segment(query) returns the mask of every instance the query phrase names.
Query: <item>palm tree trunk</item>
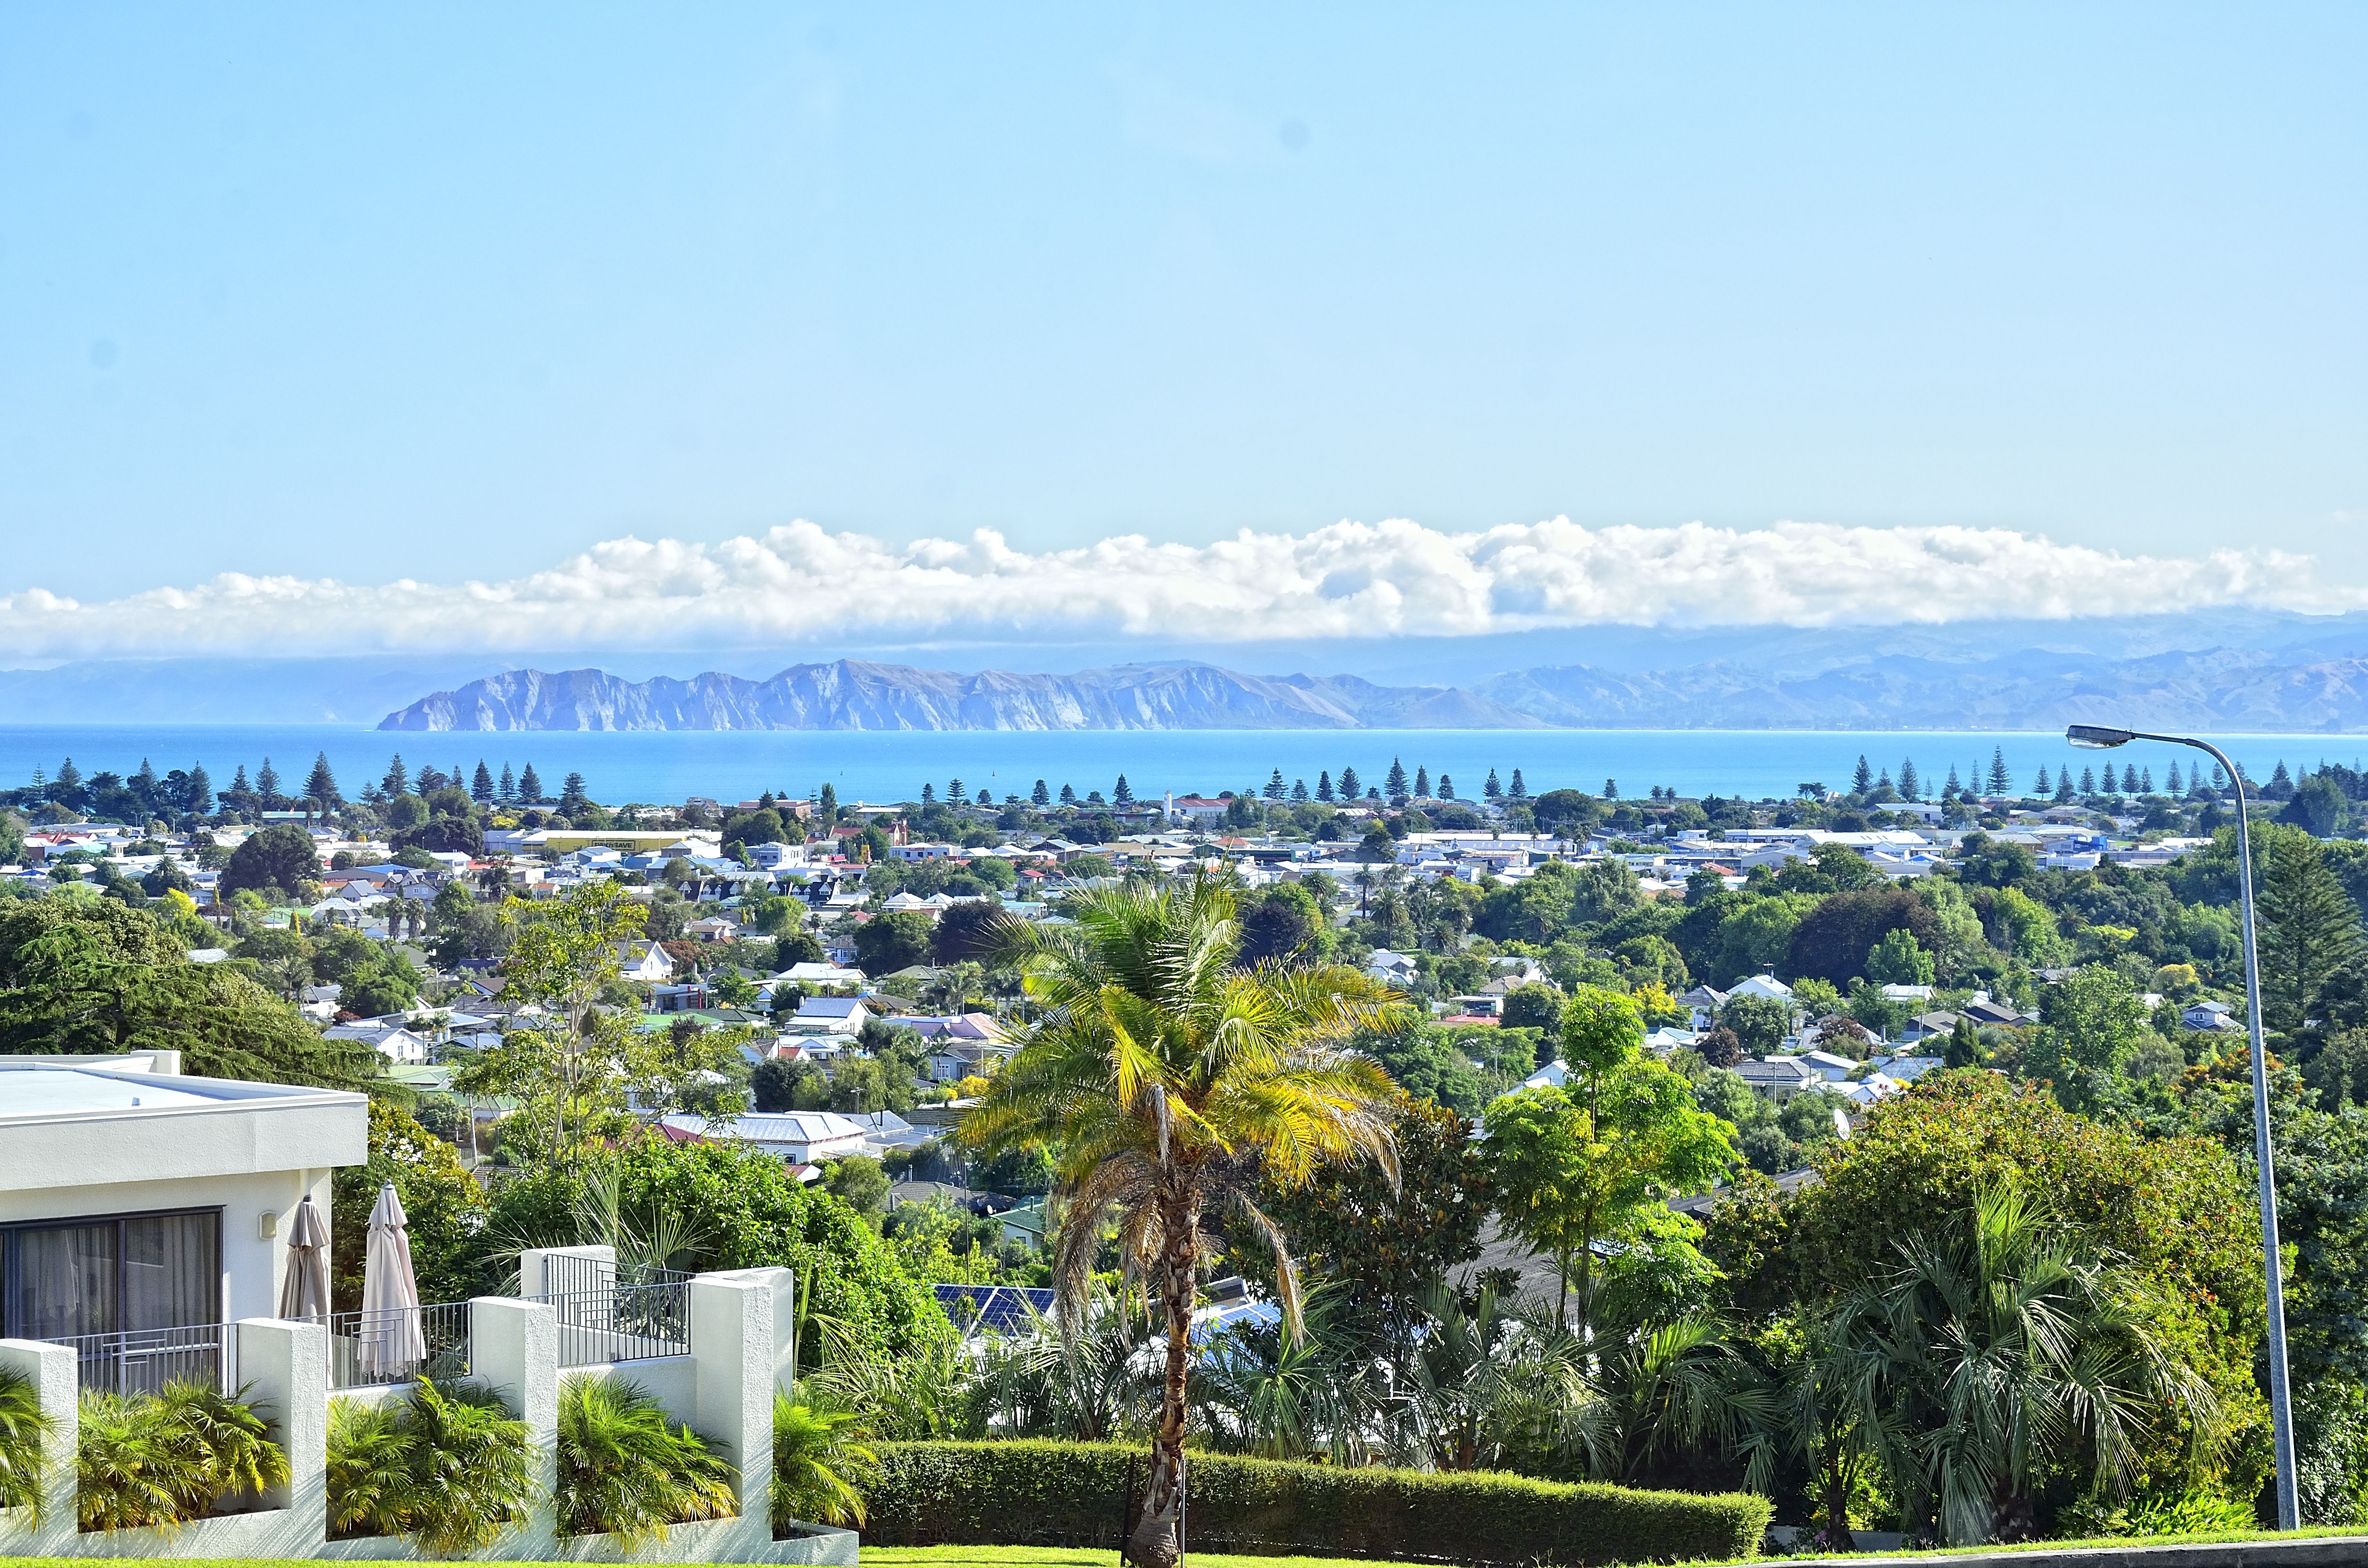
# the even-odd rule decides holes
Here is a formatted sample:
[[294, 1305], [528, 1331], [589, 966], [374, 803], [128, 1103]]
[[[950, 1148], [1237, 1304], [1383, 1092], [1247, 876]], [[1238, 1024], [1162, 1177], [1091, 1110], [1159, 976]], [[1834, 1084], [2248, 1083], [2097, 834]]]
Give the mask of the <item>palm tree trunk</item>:
[[1158, 1284], [1167, 1322], [1167, 1352], [1161, 1411], [1144, 1507], [1124, 1555], [1140, 1568], [1173, 1568], [1183, 1553], [1181, 1528], [1186, 1480], [1183, 1447], [1191, 1312], [1195, 1296], [1197, 1249], [1197, 1211], [1189, 1196], [1177, 1195], [1162, 1201], [1163, 1244]]

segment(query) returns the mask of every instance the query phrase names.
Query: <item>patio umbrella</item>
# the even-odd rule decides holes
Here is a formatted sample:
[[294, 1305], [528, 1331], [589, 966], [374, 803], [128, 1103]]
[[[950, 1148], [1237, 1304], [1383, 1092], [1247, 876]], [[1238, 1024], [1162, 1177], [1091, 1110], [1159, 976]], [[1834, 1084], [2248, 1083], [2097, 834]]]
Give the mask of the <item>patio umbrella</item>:
[[283, 1319], [326, 1322], [329, 1303], [326, 1250], [329, 1239], [326, 1224], [309, 1195], [300, 1201], [292, 1216], [289, 1237], [289, 1256], [279, 1305], [279, 1316]]
[[379, 1376], [403, 1372], [425, 1360], [427, 1353], [420, 1316], [420, 1303], [405, 1227], [406, 1218], [393, 1183], [384, 1184], [369, 1220], [359, 1336], [361, 1363], [364, 1372]]

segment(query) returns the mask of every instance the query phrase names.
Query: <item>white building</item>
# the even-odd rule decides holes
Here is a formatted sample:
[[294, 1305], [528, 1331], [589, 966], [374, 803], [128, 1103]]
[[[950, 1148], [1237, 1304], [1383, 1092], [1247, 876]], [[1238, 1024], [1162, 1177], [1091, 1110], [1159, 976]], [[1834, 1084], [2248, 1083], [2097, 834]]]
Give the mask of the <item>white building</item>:
[[720, 1142], [736, 1141], [791, 1164], [813, 1165], [865, 1153], [867, 1128], [862, 1123], [833, 1111], [746, 1113], [729, 1124], [711, 1124], [705, 1117], [685, 1114], [668, 1115], [662, 1119], [666, 1127]]
[[0, 1057], [0, 1262], [11, 1285], [0, 1303], [0, 1339], [83, 1339], [85, 1363], [122, 1357], [141, 1341], [178, 1346], [166, 1354], [192, 1376], [219, 1369], [224, 1325], [244, 1318], [277, 1316], [288, 1219], [308, 1195], [327, 1221], [332, 1170], [365, 1160], [369, 1102], [363, 1095], [312, 1088], [181, 1076], [176, 1051], [108, 1057]]

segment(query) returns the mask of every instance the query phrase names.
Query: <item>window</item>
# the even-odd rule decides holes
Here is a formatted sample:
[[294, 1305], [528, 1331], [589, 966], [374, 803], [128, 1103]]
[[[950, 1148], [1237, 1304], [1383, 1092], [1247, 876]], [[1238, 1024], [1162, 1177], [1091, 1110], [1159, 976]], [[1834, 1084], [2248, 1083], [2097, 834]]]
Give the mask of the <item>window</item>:
[[52, 1340], [219, 1323], [221, 1319], [221, 1210], [209, 1210], [25, 1224], [0, 1228], [0, 1314], [7, 1336]]

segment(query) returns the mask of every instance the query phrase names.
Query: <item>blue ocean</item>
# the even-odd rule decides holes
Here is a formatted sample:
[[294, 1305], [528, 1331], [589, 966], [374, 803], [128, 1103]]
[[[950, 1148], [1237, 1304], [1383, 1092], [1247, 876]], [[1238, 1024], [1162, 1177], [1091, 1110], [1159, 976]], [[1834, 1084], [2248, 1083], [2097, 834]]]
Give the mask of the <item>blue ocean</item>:
[[[2017, 790], [2030, 790], [2039, 770], [2102, 766], [2098, 754], [2074, 752], [2056, 733], [1629, 730], [1456, 731], [728, 732], [627, 733], [539, 732], [386, 733], [348, 725], [0, 725], [0, 787], [20, 786], [71, 757], [81, 772], [134, 773], [145, 758], [161, 773], [201, 762], [218, 789], [243, 765], [251, 778], [268, 756], [290, 789], [324, 753], [345, 793], [357, 795], [399, 753], [411, 771], [427, 763], [442, 770], [533, 767], [552, 794], [569, 772], [582, 772], [592, 797], [611, 803], [810, 795], [827, 781], [843, 801], [913, 800], [925, 783], [1027, 796], [1036, 780], [1108, 795], [1121, 773], [1138, 796], [1260, 788], [1277, 769], [1288, 783], [1354, 767], [1360, 780], [1379, 784], [1394, 760], [1451, 778], [1459, 796], [1478, 796], [1491, 770], [1508, 787], [1517, 769], [1531, 794], [1559, 787], [1640, 797], [1660, 785], [1685, 795], [1790, 796], [1804, 782], [1847, 787], [1860, 757], [1895, 776], [1911, 761], [1928, 792], [1937, 792], [1953, 768], [1969, 784], [2002, 752]], [[2278, 761], [2300, 770], [2326, 760], [2357, 766], [2365, 745], [2352, 735], [2215, 735], [2255, 779], [2267, 780]], [[2159, 784], [2174, 759], [2185, 773], [2195, 753], [2140, 743], [2112, 754], [2112, 764], [2147, 768]]]

